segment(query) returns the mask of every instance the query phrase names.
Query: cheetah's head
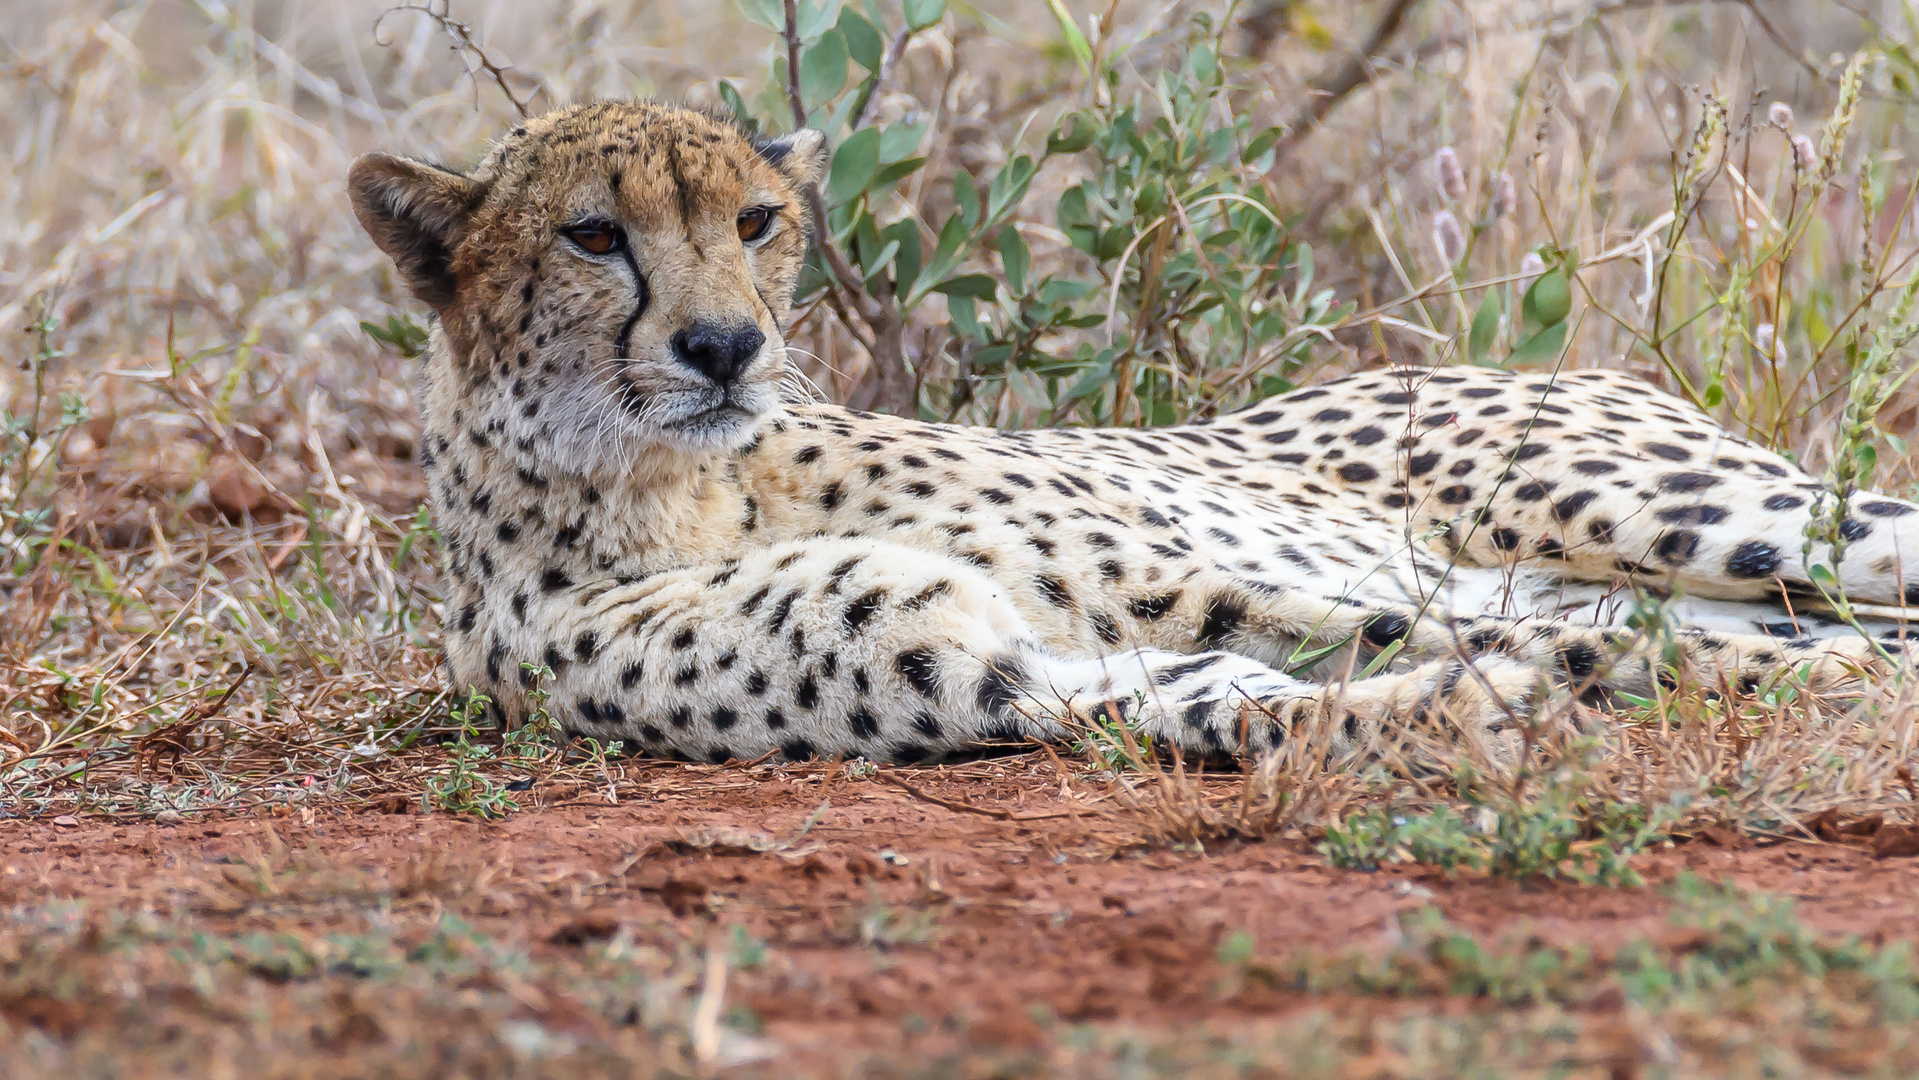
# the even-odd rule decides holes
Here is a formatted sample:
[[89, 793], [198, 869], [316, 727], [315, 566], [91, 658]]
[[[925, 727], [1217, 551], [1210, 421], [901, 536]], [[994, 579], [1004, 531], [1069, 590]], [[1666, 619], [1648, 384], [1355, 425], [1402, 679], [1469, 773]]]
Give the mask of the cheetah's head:
[[348, 191], [362, 226], [394, 261], [412, 293], [439, 313], [442, 341], [469, 399], [488, 396], [486, 414], [511, 444], [539, 448], [551, 467], [581, 471], [621, 466], [651, 446], [697, 452], [723, 450], [749, 440], [761, 416], [775, 407], [786, 364], [782, 326], [806, 248], [805, 188], [819, 172], [824, 140], [812, 130], [757, 141], [729, 123], [696, 111], [650, 103], [602, 103], [566, 108], [529, 121], [499, 141], [471, 175], [388, 154], [365, 154], [351, 168]]

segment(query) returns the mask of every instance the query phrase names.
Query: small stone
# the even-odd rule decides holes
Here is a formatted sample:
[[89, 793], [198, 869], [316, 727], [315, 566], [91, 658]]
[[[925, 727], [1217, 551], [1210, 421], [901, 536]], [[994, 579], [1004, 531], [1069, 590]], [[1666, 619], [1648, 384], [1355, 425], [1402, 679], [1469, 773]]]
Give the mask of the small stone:
[[166, 809], [157, 813], [154, 819], [157, 824], [171, 826], [182, 824], [185, 820], [184, 816], [176, 810]]
[[57, 826], [69, 828], [74, 828], [80, 825], [79, 819], [73, 815], [67, 814], [62, 814], [51, 819], [52, 823]]
[[230, 519], [235, 520], [256, 512], [265, 506], [270, 498], [267, 488], [244, 463], [232, 457], [223, 455], [214, 459], [207, 471], [207, 500], [214, 508]]

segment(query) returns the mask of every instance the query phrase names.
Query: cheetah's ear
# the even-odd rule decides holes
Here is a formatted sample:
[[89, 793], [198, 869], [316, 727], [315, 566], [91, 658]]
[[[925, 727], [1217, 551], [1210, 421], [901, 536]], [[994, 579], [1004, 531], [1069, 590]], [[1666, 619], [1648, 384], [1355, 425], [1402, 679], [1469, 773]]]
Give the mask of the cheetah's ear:
[[791, 133], [757, 141], [754, 146], [760, 156], [774, 166], [796, 186], [803, 187], [819, 179], [825, 160], [825, 136], [818, 130], [804, 128]]
[[452, 253], [467, 226], [470, 215], [485, 195], [484, 184], [442, 167], [382, 153], [369, 153], [358, 158], [349, 170], [348, 189], [357, 219], [379, 248], [392, 258], [412, 292], [422, 301], [438, 309], [453, 303], [458, 280], [452, 267]]

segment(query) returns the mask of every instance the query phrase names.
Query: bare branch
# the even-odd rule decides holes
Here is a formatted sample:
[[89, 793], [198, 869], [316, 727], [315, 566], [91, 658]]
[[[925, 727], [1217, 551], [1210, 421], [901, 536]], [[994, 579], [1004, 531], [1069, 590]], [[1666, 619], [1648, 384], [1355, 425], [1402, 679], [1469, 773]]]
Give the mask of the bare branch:
[[476, 110], [478, 106], [479, 83], [482, 72], [491, 79], [523, 119], [531, 117], [529, 106], [542, 87], [541, 80], [533, 76], [533, 86], [523, 98], [513, 90], [506, 77], [513, 69], [511, 64], [499, 64], [475, 39], [471, 25], [454, 17], [451, 10], [452, 0], [425, 0], [425, 3], [407, 3], [388, 8], [376, 19], [374, 26], [374, 41], [382, 47], [391, 47], [391, 41], [381, 39], [381, 28], [387, 17], [397, 13], [418, 13], [433, 21], [452, 42], [450, 47], [460, 54], [474, 88]]

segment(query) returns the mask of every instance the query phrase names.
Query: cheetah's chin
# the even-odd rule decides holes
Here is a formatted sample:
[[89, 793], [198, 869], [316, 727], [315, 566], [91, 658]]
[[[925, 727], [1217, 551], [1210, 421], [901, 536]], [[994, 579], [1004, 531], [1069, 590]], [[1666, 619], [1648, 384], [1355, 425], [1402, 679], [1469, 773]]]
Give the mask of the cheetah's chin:
[[770, 405], [755, 395], [746, 400], [728, 398], [719, 404], [661, 423], [660, 428], [668, 440], [687, 450], [724, 450], [743, 444], [751, 438]]

